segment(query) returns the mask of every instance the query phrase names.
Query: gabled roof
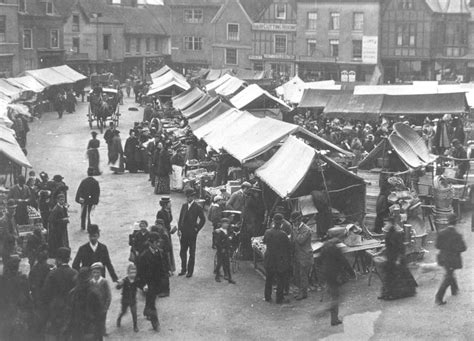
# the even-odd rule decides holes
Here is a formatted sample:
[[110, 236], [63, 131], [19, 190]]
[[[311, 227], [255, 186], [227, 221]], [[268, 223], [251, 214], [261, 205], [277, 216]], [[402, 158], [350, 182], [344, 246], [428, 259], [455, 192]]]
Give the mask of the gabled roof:
[[53, 3], [53, 14], [46, 14], [46, 10], [45, 1], [28, 1], [26, 4], [26, 12], [24, 13], [19, 13], [19, 15], [42, 16], [48, 18], [54, 18], [59, 19], [57, 18], [61, 17], [61, 12], [56, 8], [57, 2], [58, 4], [60, 9], [62, 9], [61, 3], [60, 5], [59, 3], [63, 0], [54, 0]]
[[165, 0], [165, 5], [172, 6], [185, 6], [204, 7], [218, 7], [224, 4], [225, 0]]
[[425, 0], [430, 9], [435, 13], [452, 14], [469, 14], [470, 12], [466, 0]]
[[253, 22], [255, 22], [259, 20], [265, 11], [270, 5], [273, 1], [274, 0], [239, 0], [240, 3], [246, 12]]

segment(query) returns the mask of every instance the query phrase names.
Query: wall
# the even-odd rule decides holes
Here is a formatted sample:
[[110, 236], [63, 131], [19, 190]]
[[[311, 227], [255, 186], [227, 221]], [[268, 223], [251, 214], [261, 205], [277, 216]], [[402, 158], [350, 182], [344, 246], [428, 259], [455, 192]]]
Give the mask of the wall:
[[6, 33], [5, 42], [0, 42], [0, 55], [8, 55], [12, 54], [15, 56], [7, 56], [0, 58], [0, 73], [5, 73], [6, 76], [16, 76], [19, 72], [19, 59], [17, 58], [19, 51], [18, 17], [17, 12], [18, 11], [17, 0], [6, 0], [5, 3], [0, 3], [0, 15], [6, 15]]
[[[64, 25], [64, 47], [67, 54], [75, 54], [72, 52], [73, 44], [73, 38], [80, 38], [79, 53], [82, 54], [87, 54], [87, 59], [96, 59], [97, 39], [97, 31], [95, 23], [89, 23], [86, 19], [82, 12], [76, 7], [71, 14], [67, 19]], [[79, 15], [79, 32], [74, 32], [72, 28], [73, 19], [73, 15]]]

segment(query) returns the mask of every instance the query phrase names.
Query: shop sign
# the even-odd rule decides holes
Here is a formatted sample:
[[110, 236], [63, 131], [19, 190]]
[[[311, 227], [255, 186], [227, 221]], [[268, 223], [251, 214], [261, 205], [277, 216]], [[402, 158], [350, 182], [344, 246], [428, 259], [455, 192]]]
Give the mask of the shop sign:
[[348, 82], [349, 80], [349, 74], [347, 70], [343, 70], [342, 72], [341, 70], [341, 82]]
[[283, 60], [281, 59], [288, 60], [294, 60], [295, 58], [295, 56], [294, 55], [290, 55], [272, 54], [265, 54], [264, 53], [263, 58], [268, 59], [274, 59]]
[[270, 23], [256, 23], [252, 24], [252, 30], [265, 31], [296, 31], [296, 24], [290, 24]]
[[248, 58], [250, 60], [263, 60], [263, 56], [261, 55], [249, 55]]
[[376, 36], [363, 36], [362, 43], [362, 62], [368, 64], [377, 64], [378, 60], [378, 37]]
[[349, 71], [348, 76], [348, 81], [351, 82], [355, 82], [356, 80], [356, 72], [354, 71]]

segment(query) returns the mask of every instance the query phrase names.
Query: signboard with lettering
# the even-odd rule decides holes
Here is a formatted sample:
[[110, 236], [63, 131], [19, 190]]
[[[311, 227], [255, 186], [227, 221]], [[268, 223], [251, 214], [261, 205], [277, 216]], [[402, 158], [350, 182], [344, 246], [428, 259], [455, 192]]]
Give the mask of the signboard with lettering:
[[349, 71], [348, 77], [348, 81], [351, 82], [355, 82], [356, 80], [356, 72], [354, 71]]
[[294, 60], [295, 58], [295, 56], [294, 55], [290, 55], [274, 54], [265, 54], [262, 56], [266, 59], [270, 59], [287, 60]]
[[290, 24], [270, 23], [256, 23], [252, 24], [252, 30], [269, 31], [296, 31], [296, 24]]
[[368, 64], [377, 64], [378, 60], [378, 37], [376, 36], [363, 36], [362, 45], [362, 62]]
[[341, 82], [348, 82], [349, 80], [349, 74], [347, 70], [343, 70], [342, 72], [341, 70]]

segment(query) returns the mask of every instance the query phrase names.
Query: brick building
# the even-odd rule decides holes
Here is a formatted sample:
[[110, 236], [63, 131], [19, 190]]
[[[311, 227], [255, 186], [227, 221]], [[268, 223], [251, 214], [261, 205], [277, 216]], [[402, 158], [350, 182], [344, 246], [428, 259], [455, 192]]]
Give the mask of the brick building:
[[0, 2], [0, 77], [9, 77], [17, 75], [20, 71], [19, 59], [17, 57], [19, 53], [19, 46], [18, 9], [18, 0], [5, 0]]

